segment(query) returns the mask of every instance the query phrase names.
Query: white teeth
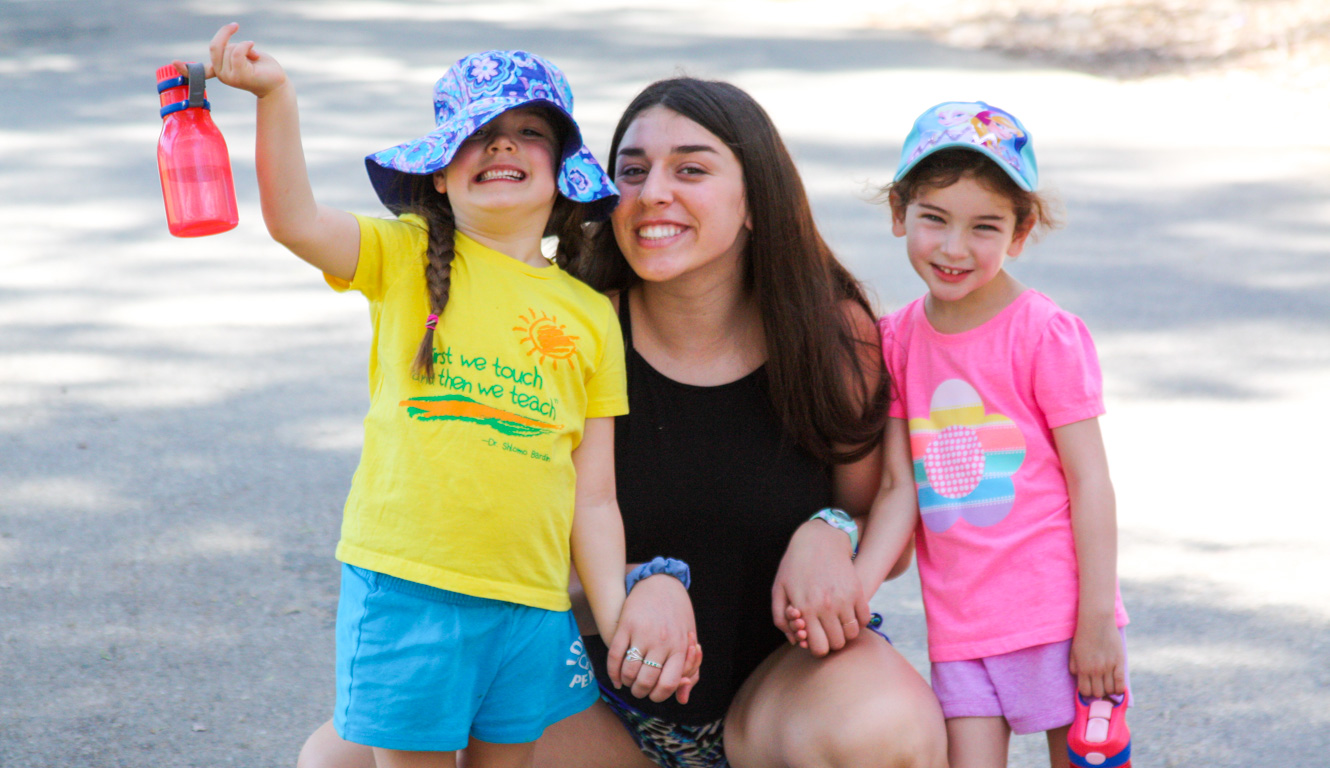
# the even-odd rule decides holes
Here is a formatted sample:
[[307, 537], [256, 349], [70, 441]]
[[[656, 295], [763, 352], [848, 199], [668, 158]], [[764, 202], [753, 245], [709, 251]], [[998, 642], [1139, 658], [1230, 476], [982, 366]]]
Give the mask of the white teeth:
[[959, 275], [965, 272], [966, 270], [957, 269], [945, 267], [940, 265], [935, 265], [937, 269], [938, 269], [945, 274], [952, 275]]
[[649, 225], [638, 230], [638, 236], [644, 239], [662, 239], [674, 236], [683, 231], [683, 227], [676, 225]]
[[498, 169], [482, 173], [479, 178], [481, 182], [500, 178], [520, 181], [525, 176], [521, 172], [509, 169]]

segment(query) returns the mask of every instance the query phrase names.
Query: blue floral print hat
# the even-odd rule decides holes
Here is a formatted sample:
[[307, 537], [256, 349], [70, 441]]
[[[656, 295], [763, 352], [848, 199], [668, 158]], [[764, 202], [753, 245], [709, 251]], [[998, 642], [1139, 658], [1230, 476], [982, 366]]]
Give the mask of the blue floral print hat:
[[899, 165], [893, 180], [899, 181], [924, 158], [942, 149], [963, 148], [980, 152], [993, 160], [1025, 191], [1034, 191], [1038, 185], [1038, 171], [1029, 132], [1017, 118], [1006, 111], [980, 102], [944, 102], [925, 111], [915, 122], [904, 144]]
[[523, 51], [489, 51], [466, 56], [453, 65], [437, 82], [434, 90], [435, 130], [418, 139], [366, 156], [366, 166], [374, 189], [387, 208], [398, 214], [407, 203], [404, 185], [399, 184], [399, 174], [429, 174], [447, 166], [464, 140], [484, 125], [507, 110], [528, 105], [548, 106], [566, 118], [568, 130], [557, 180], [558, 191], [573, 201], [589, 204], [587, 220], [604, 220], [617, 203], [618, 191], [585, 144], [572, 114], [574, 96], [562, 71], [543, 57]]

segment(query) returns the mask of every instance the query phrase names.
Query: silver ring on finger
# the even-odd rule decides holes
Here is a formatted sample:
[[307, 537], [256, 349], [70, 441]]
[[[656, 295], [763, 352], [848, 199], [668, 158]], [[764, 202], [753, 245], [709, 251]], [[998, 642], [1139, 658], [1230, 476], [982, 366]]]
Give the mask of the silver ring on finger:
[[652, 661], [648, 659], [643, 658], [642, 662], [644, 665], [659, 669], [663, 668], [663, 665], [657, 662]]
[[646, 663], [644, 657], [639, 649], [635, 646], [628, 649], [625, 657], [625, 661], [638, 661]]

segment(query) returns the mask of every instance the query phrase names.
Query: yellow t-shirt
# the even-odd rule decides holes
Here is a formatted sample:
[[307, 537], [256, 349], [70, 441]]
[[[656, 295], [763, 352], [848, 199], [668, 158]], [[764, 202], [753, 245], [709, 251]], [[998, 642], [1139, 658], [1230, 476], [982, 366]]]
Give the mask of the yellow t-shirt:
[[371, 399], [361, 459], [347, 500], [336, 557], [346, 563], [448, 590], [553, 610], [569, 609], [567, 589], [575, 484], [571, 452], [580, 442], [585, 418], [627, 413], [624, 348], [619, 324], [608, 299], [556, 267], [534, 268], [457, 233], [450, 296], [436, 333], [433, 384], [414, 378], [411, 369], [429, 312], [424, 274], [427, 233], [423, 219], [409, 215], [397, 220], [360, 217], [360, 251], [356, 274], [350, 283], [325, 275], [334, 290], [359, 290], [369, 299], [373, 333], [368, 369]]

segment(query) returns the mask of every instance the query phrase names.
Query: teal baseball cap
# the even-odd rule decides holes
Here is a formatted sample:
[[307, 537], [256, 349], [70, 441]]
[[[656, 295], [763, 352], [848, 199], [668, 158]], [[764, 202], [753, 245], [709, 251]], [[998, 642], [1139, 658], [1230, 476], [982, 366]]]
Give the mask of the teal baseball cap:
[[1038, 170], [1029, 132], [1015, 115], [983, 102], [953, 102], [938, 103], [918, 117], [905, 141], [894, 180], [899, 181], [924, 158], [942, 149], [959, 148], [980, 152], [994, 161], [1025, 191], [1034, 191], [1038, 185]]

